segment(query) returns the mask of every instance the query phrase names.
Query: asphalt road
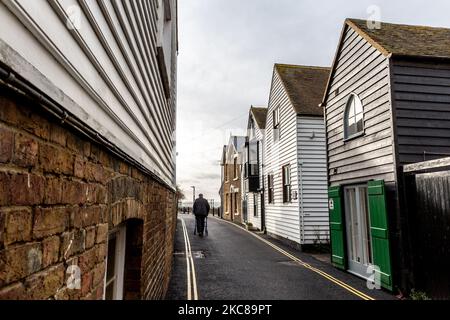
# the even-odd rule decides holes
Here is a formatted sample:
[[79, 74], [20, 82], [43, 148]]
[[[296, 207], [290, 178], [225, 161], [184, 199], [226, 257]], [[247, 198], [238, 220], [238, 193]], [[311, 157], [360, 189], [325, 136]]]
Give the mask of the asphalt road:
[[[312, 256], [289, 248], [278, 242], [263, 236], [256, 237], [249, 232], [227, 222], [210, 217], [208, 221], [209, 236], [202, 238], [194, 235], [194, 217], [181, 214], [178, 220], [172, 277], [166, 300], [185, 300], [189, 299], [210, 300], [333, 300], [394, 299], [393, 296], [382, 290], [368, 290], [365, 281], [347, 273], [337, 270], [327, 263], [318, 260]], [[189, 239], [186, 239], [182, 221], [183, 219]], [[189, 243], [191, 252], [189, 255]], [[189, 282], [187, 276], [189, 272]]]

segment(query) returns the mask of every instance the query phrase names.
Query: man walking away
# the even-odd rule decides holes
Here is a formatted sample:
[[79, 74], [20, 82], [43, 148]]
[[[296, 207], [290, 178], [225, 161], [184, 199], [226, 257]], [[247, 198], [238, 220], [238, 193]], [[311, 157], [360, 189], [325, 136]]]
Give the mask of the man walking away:
[[195, 200], [193, 207], [193, 214], [194, 214], [196, 218], [197, 228], [198, 233], [200, 237], [203, 237], [204, 230], [205, 224], [205, 220], [208, 215], [210, 210], [210, 206], [207, 200], [203, 198], [203, 194], [199, 194], [199, 198]]

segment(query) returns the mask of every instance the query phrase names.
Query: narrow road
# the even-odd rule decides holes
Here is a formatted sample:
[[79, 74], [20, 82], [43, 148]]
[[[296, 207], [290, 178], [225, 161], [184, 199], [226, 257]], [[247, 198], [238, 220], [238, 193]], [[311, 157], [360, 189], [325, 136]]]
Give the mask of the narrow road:
[[230, 223], [212, 217], [208, 219], [209, 236], [202, 238], [194, 235], [194, 217], [180, 214], [178, 220], [172, 278], [168, 293], [166, 298], [170, 300], [321, 300], [350, 300], [395, 299], [392, 295], [380, 290], [369, 290], [366, 286], [366, 282], [344, 272], [337, 270], [327, 263], [320, 261], [309, 255], [291, 249], [278, 242], [263, 236], [255, 235]]

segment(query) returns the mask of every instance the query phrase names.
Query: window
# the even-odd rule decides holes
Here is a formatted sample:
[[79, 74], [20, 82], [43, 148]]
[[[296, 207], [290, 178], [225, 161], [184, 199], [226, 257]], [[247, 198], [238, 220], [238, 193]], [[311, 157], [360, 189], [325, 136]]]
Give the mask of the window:
[[239, 175], [238, 164], [237, 158], [234, 158], [234, 179], [238, 179]]
[[291, 169], [290, 165], [289, 165], [282, 167], [283, 183], [283, 202], [285, 203], [289, 203], [292, 201], [291, 192]]
[[280, 139], [280, 109], [278, 106], [273, 112], [273, 127], [274, 131], [273, 132], [273, 136], [274, 142], [278, 142]]
[[271, 175], [268, 175], [268, 202], [271, 204], [275, 203], [274, 202], [274, 178], [273, 174], [269, 174]]
[[344, 116], [344, 127], [345, 139], [349, 139], [353, 137], [358, 136], [364, 132], [364, 114], [363, 107], [361, 101], [357, 95], [351, 94], [347, 103], [347, 104]]
[[122, 226], [110, 232], [108, 239], [107, 268], [105, 280], [105, 300], [123, 300], [124, 271], [125, 263], [126, 226]]
[[258, 176], [259, 174], [259, 141], [254, 141], [249, 143], [248, 152], [248, 175], [251, 176]]
[[237, 214], [238, 214], [238, 193], [234, 193], [234, 213]]

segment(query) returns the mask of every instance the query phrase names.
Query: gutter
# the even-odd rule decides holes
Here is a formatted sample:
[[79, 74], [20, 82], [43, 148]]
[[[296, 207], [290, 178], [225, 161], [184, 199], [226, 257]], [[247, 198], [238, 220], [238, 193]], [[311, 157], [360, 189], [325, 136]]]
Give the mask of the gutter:
[[120, 149], [114, 144], [64, 109], [45, 95], [33, 85], [13, 72], [14, 71], [7, 70], [3, 64], [0, 64], [0, 85], [7, 87], [23, 96], [27, 96], [31, 98], [41, 105], [42, 108], [56, 118], [61, 121], [61, 124], [66, 124], [90, 141], [101, 145], [117, 157], [140, 170], [144, 173], [148, 175], [162, 185], [174, 192], [175, 192], [175, 189], [164, 181], [160, 177]]

